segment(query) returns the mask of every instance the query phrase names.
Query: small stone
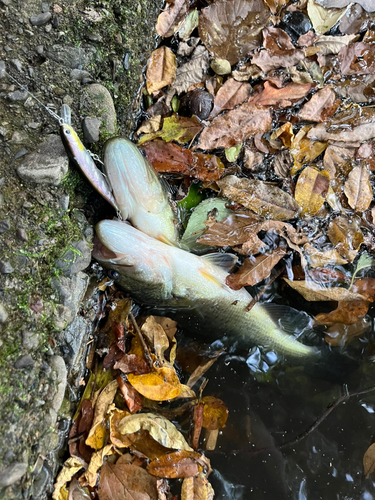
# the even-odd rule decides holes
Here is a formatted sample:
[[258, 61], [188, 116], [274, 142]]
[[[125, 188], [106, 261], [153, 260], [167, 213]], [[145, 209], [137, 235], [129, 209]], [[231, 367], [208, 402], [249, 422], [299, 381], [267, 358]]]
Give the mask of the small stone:
[[36, 50], [37, 54], [42, 55], [44, 51], [44, 46], [42, 45], [38, 45], [35, 50]]
[[0, 487], [3, 488], [9, 486], [13, 484], [19, 480], [26, 474], [28, 467], [27, 463], [16, 462], [3, 469], [0, 473]]
[[10, 228], [10, 220], [8, 219], [4, 220], [0, 220], [0, 234], [1, 234], [9, 230]]
[[49, 4], [46, 2], [42, 2], [41, 9], [43, 13], [45, 13], [50, 11]]
[[53, 12], [57, 14], [61, 14], [63, 11], [63, 9], [58, 4], [54, 4], [53, 8]]
[[28, 153], [28, 150], [24, 148], [22, 148], [15, 154], [14, 158], [15, 160], [20, 158], [24, 156]]
[[57, 30], [60, 24], [60, 17], [58, 15], [54, 15], [56, 16], [53, 16], [52, 21], [52, 25], [53, 29]]
[[12, 58], [11, 63], [17, 71], [21, 72], [23, 71], [22, 62], [17, 59], [13, 59]]
[[51, 408], [50, 412], [52, 420], [52, 426], [56, 421], [57, 417], [57, 413], [60, 408], [63, 401], [66, 387], [67, 383], [67, 370], [64, 359], [60, 356], [54, 355], [56, 356], [51, 356], [50, 364], [52, 369], [56, 374], [57, 390], [53, 399], [51, 403]]
[[11, 264], [7, 261], [0, 261], [0, 273], [5, 274], [9, 274], [13, 272], [14, 270], [14, 269]]
[[95, 118], [87, 117], [83, 120], [82, 125], [82, 127], [85, 141], [89, 144], [91, 144], [99, 141], [100, 129], [101, 123], [102, 125], [102, 120], [99, 118]]
[[34, 73], [34, 68], [30, 67], [28, 67], [28, 73], [30, 77], [33, 77]]
[[44, 27], [46, 33], [50, 33], [52, 29], [52, 23], [51, 25], [50, 23], [46, 25], [45, 28]]
[[84, 70], [78, 69], [73, 69], [70, 73], [70, 77], [73, 79], [80, 81], [84, 80], [82, 79], [90, 76], [89, 72]]
[[27, 91], [17, 90], [8, 94], [8, 99], [12, 101], [24, 101], [26, 100], [28, 96], [28, 92]]
[[54, 45], [51, 47], [47, 48], [46, 53], [47, 57], [60, 64], [72, 69], [76, 68], [80, 69], [90, 63], [95, 53], [95, 49], [92, 47], [82, 48], [84, 47], [76, 47], [65, 45]]
[[73, 102], [73, 98], [71, 96], [67, 95], [63, 97], [63, 103], [69, 105], [67, 106], [71, 106]]
[[18, 32], [19, 35], [22, 35], [23, 33], [23, 29], [22, 28], [18, 28], [17, 32]]
[[42, 12], [42, 13], [31, 16], [29, 20], [31, 25], [36, 26], [42, 26], [48, 23], [52, 16], [51, 12]]
[[56, 267], [62, 270], [63, 274], [66, 276], [71, 276], [87, 268], [91, 261], [91, 248], [90, 243], [85, 240], [81, 240], [81, 241], [73, 243], [72, 246], [74, 250], [68, 250], [62, 259], [59, 259], [56, 263]]
[[69, 308], [61, 304], [58, 304], [54, 312], [53, 317], [53, 324], [54, 328], [60, 331], [64, 329], [67, 326], [71, 319], [71, 312]]
[[1, 79], [5, 77], [5, 73], [6, 69], [5, 62], [0, 60], [0, 79]]
[[70, 198], [69, 195], [65, 195], [60, 198], [59, 198], [58, 202], [59, 206], [62, 210], [68, 210], [69, 206], [69, 202]]
[[81, 114], [84, 116], [91, 116], [100, 117], [105, 123], [105, 130], [107, 133], [114, 134], [116, 129], [116, 113], [112, 97], [108, 90], [101, 84], [94, 83], [86, 87], [82, 95], [81, 102]]
[[41, 123], [37, 122], [30, 122], [26, 125], [30, 128], [34, 130], [38, 129], [39, 127], [40, 129]]
[[102, 40], [102, 36], [100, 34], [94, 33], [88, 33], [86, 36], [88, 40], [92, 41], [93, 42], [101, 42]]
[[28, 142], [28, 136], [25, 132], [21, 131], [15, 131], [12, 135], [12, 136], [9, 142], [13, 144], [22, 144]]
[[0, 324], [4, 323], [6, 322], [8, 318], [8, 314], [3, 304], [0, 303]]
[[18, 358], [14, 364], [14, 366], [16, 369], [20, 369], [29, 367], [34, 365], [34, 361], [30, 354], [26, 354]]
[[11, 4], [11, 0], [1, 0], [1, 3], [5, 6], [9, 6]]
[[39, 333], [33, 332], [26, 330], [22, 332], [22, 344], [23, 348], [28, 350], [35, 349], [39, 346], [40, 342], [40, 337]]
[[8, 130], [5, 128], [1, 126], [0, 127], [0, 136], [1, 136], [5, 139], [8, 134]]
[[16, 231], [16, 238], [21, 241], [25, 241], [24, 242], [28, 241], [28, 236], [26, 230], [23, 228], [17, 228]]

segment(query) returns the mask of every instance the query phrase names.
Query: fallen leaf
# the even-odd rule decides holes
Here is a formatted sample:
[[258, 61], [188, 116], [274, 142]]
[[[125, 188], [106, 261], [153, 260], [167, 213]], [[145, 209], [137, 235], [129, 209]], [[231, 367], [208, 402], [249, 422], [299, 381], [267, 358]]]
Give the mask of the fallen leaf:
[[105, 416], [106, 418], [107, 411], [114, 398], [118, 388], [117, 380], [113, 380], [100, 392], [95, 405], [94, 420], [88, 436], [86, 440], [86, 444], [95, 450], [103, 449], [106, 431]]
[[181, 500], [213, 500], [214, 496], [214, 491], [211, 485], [202, 473], [196, 477], [188, 478], [184, 479], [181, 490]]
[[301, 128], [295, 137], [290, 152], [293, 157], [294, 161], [294, 165], [290, 172], [293, 177], [302, 167], [305, 163], [310, 163], [316, 159], [327, 147], [327, 143], [313, 140], [307, 137], [309, 130], [311, 130], [311, 126], [306, 126]]
[[188, 62], [178, 67], [175, 80], [170, 90], [175, 90], [178, 94], [185, 92], [193, 85], [204, 81], [206, 73], [209, 68], [209, 53], [202, 45], [198, 45], [193, 52]]
[[129, 383], [124, 381], [120, 374], [116, 379], [118, 383], [121, 393], [128, 408], [131, 413], [135, 413], [142, 409], [143, 401], [140, 395]]
[[289, 122], [285, 123], [280, 127], [272, 133], [270, 137], [273, 142], [277, 139], [281, 140], [282, 144], [286, 147], [289, 148], [292, 146], [294, 138], [293, 128], [292, 123]]
[[286, 179], [290, 178], [290, 172], [293, 165], [293, 158], [289, 150], [285, 149], [279, 152], [275, 157], [273, 165], [274, 166], [275, 174], [281, 178]]
[[341, 65], [341, 71], [343, 75], [362, 75], [373, 74], [375, 70], [375, 45], [373, 44], [361, 42], [356, 42], [344, 47], [340, 50], [338, 55]]
[[147, 466], [147, 471], [154, 476], [165, 478], [178, 478], [182, 479], [192, 477], [197, 475], [199, 471], [199, 461], [202, 457], [202, 455], [198, 453], [184, 450], [167, 454], [151, 462]]
[[328, 87], [325, 87], [312, 96], [312, 98], [304, 105], [299, 113], [299, 117], [304, 120], [318, 122], [323, 122], [332, 116], [336, 111], [339, 105], [339, 101], [336, 101], [336, 96], [334, 91]]
[[98, 491], [99, 500], [158, 500], [156, 484], [156, 479], [152, 476], [144, 469], [135, 465], [126, 463], [119, 463], [113, 464], [106, 461], [101, 470]]
[[356, 293], [360, 293], [363, 296], [370, 302], [374, 302], [375, 300], [375, 278], [372, 278], [369, 277], [365, 278], [359, 279], [355, 281], [352, 287], [352, 291]]
[[353, 102], [358, 103], [374, 102], [374, 88], [375, 74], [370, 75], [361, 75], [355, 78], [351, 78], [343, 79], [335, 84], [335, 90], [338, 95], [343, 98], [350, 98]]
[[318, 268], [323, 266], [332, 265], [344, 265], [349, 262], [343, 258], [339, 254], [336, 249], [328, 250], [321, 252], [314, 247], [310, 244], [306, 243], [303, 248], [304, 251], [308, 257], [309, 263], [312, 268]]
[[315, 323], [319, 325], [325, 325], [329, 326], [337, 323], [341, 323], [347, 325], [351, 325], [356, 323], [358, 319], [366, 315], [368, 311], [369, 306], [369, 302], [364, 300], [356, 300], [351, 302], [352, 301], [339, 302], [336, 309], [328, 313], [322, 313], [318, 314], [315, 318]]
[[218, 358], [224, 351], [225, 350], [223, 350], [219, 351], [215, 352], [217, 353], [213, 353], [213, 357], [212, 357], [207, 360], [203, 360], [194, 370], [191, 374], [186, 385], [191, 388], [195, 385], [195, 384], [206, 372], [214, 363]]
[[160, 14], [158, 18], [156, 26], [156, 30], [159, 35], [163, 37], [169, 37], [173, 35], [178, 25], [184, 17], [187, 11], [189, 4], [189, 0], [176, 0], [172, 2], [167, 4], [167, 9]]
[[165, 142], [176, 141], [180, 143], [186, 143], [192, 141], [198, 133], [202, 130], [203, 126], [200, 122], [198, 118], [194, 116], [190, 118], [184, 117], [175, 114], [170, 117], [164, 118], [162, 130], [157, 132], [143, 135], [139, 140], [137, 145], [140, 145], [159, 137], [165, 141]]
[[[343, 8], [348, 6], [352, 4], [352, 0], [316, 0], [316, 3], [321, 6], [325, 8]], [[361, 5], [362, 8], [368, 12], [375, 12], [375, 5], [372, 0], [356, 0], [355, 2], [356, 4]]]
[[272, 123], [272, 119], [270, 111], [262, 106], [255, 105], [248, 102], [241, 105], [225, 114], [214, 118], [210, 125], [204, 128], [201, 134], [200, 139], [199, 148], [209, 150], [222, 147], [227, 148], [234, 146], [243, 142], [250, 137], [258, 133], [262, 134], [271, 130]]
[[305, 300], [312, 301], [341, 301], [348, 302], [358, 300], [364, 300], [363, 296], [357, 293], [352, 292], [347, 289], [339, 287], [332, 287], [330, 288], [322, 286], [312, 281], [300, 280], [302, 281], [292, 281], [286, 278], [284, 279], [288, 284], [305, 298]]
[[193, 10], [188, 13], [188, 14], [179, 26], [178, 29], [178, 34], [180, 39], [183, 40], [187, 40], [191, 35], [195, 28], [197, 28], [199, 23], [199, 13], [197, 9], [193, 9]]
[[[335, 182], [337, 177], [338, 182], [342, 178], [347, 176], [351, 169], [351, 162], [354, 158], [354, 154], [355, 150], [352, 148], [347, 148], [329, 145], [326, 150], [324, 156], [323, 162], [324, 168], [329, 174], [331, 181], [331, 185], [335, 188], [337, 182]], [[341, 192], [341, 181], [339, 184]]]
[[97, 477], [99, 469], [102, 467], [105, 457], [109, 455], [114, 453], [113, 446], [114, 445], [110, 444], [105, 446], [100, 450], [94, 453], [91, 458], [88, 468], [84, 475], [89, 486], [94, 487], [97, 482]]
[[272, 14], [276, 14], [282, 7], [288, 4], [290, 0], [265, 0], [266, 5], [268, 6], [271, 11]]
[[361, 336], [363, 334], [371, 327], [371, 323], [365, 317], [358, 319], [356, 323], [350, 325], [346, 325], [342, 323], [337, 323], [329, 327], [325, 335], [325, 341], [331, 346], [343, 346], [349, 343], [355, 339], [355, 337]]
[[324, 8], [320, 6], [316, 0], [307, 0], [307, 12], [316, 33], [323, 34], [330, 30], [341, 18], [345, 13], [346, 9], [340, 9], [342, 10]]
[[154, 367], [154, 371], [148, 374], [140, 375], [129, 374], [128, 379], [130, 383], [140, 394], [149, 399], [156, 401], [164, 401], [173, 399], [180, 395], [183, 389], [183, 388], [173, 368], [167, 367]]
[[295, 190], [295, 198], [301, 209], [301, 213], [305, 216], [311, 216], [316, 214], [320, 210], [324, 203], [326, 195], [328, 191], [330, 178], [328, 172], [311, 167], [308, 167], [303, 170], [298, 179]]
[[236, 63], [241, 59], [247, 56], [249, 52], [260, 45], [260, 34], [262, 29], [267, 23], [271, 13], [262, 0], [255, 0], [251, 1], [243, 0], [218, 0], [207, 7], [202, 9], [199, 22], [199, 35], [203, 43], [213, 56], [217, 58], [227, 59], [232, 65]]
[[151, 370], [150, 366], [144, 358], [134, 354], [124, 354], [120, 360], [115, 363], [114, 369], [120, 369], [124, 374], [132, 373], [137, 375], [149, 373]]
[[345, 181], [344, 190], [346, 196], [347, 196], [349, 205], [355, 210], [362, 212], [368, 209], [373, 199], [373, 193], [370, 181], [370, 176], [367, 167], [358, 165], [354, 167], [350, 173], [346, 182]]
[[360, 246], [364, 240], [362, 232], [354, 220], [350, 220], [344, 216], [338, 216], [329, 223], [328, 230], [328, 238], [342, 257], [350, 262], [354, 261]]
[[117, 431], [125, 436], [129, 434], [133, 434], [141, 430], [147, 431], [153, 439], [166, 448], [181, 450], [194, 451], [187, 443], [184, 437], [170, 421], [162, 416], [149, 413], [142, 413], [124, 417], [118, 425]]
[[225, 59], [216, 58], [211, 61], [210, 66], [213, 71], [218, 75], [223, 75], [230, 74], [231, 72], [231, 65], [229, 61]]
[[201, 403], [203, 404], [203, 416], [202, 427], [209, 430], [215, 430], [224, 428], [228, 418], [228, 409], [224, 402], [221, 400], [212, 396], [207, 396], [201, 399]]
[[218, 115], [221, 111], [226, 110], [230, 110], [234, 108], [238, 105], [243, 103], [250, 95], [252, 90], [249, 83], [239, 82], [230, 77], [218, 91], [215, 97], [214, 102], [214, 106], [210, 114], [209, 119], [212, 119]]
[[298, 207], [294, 199], [287, 193], [276, 187], [254, 179], [239, 178], [233, 175], [230, 175], [221, 180], [217, 181], [223, 195], [224, 196], [252, 210], [262, 216], [271, 218], [277, 220], [286, 220], [295, 217], [298, 211]]
[[367, 479], [369, 475], [375, 471], [375, 443], [372, 443], [366, 451], [363, 458], [363, 463], [364, 475]]
[[358, 35], [331, 36], [323, 35], [317, 39], [314, 45], [320, 49], [319, 55], [338, 54], [342, 48], [346, 46], [350, 43], [358, 39]]
[[236, 273], [228, 275], [226, 279], [226, 283], [232, 290], [238, 290], [245, 286], [252, 286], [262, 281], [266, 278], [269, 277], [272, 270], [275, 266], [286, 254], [285, 250], [281, 248], [277, 248], [269, 254], [263, 254], [253, 258], [247, 258]]
[[149, 161], [157, 172], [175, 173], [179, 173], [197, 178], [200, 180], [210, 182], [218, 179], [224, 174], [224, 165], [220, 159], [216, 156], [195, 152], [181, 147], [175, 144], [165, 142], [159, 139], [144, 145], [143, 148]]
[[225, 150], [225, 155], [228, 162], [235, 162], [237, 159], [240, 153], [242, 148], [242, 144], [238, 144], [240, 145], [234, 146]]
[[146, 72], [146, 83], [147, 91], [151, 94], [156, 91], [161, 89], [166, 86], [171, 84], [175, 80], [177, 67], [177, 63], [175, 55], [168, 47], [162, 46], [153, 52], [148, 60]]
[[312, 83], [303, 84], [293, 83], [288, 83], [285, 87], [277, 88], [269, 82], [267, 80], [264, 84], [264, 90], [250, 99], [249, 105], [254, 104], [265, 106], [271, 106], [288, 107], [306, 96], [315, 85]]
[[57, 476], [56, 481], [54, 485], [54, 491], [52, 495], [53, 500], [66, 500], [67, 497], [62, 493], [63, 488], [65, 489], [66, 484], [70, 481], [75, 474], [83, 468], [87, 468], [87, 464], [84, 461], [79, 459], [76, 457], [69, 457], [65, 462], [63, 467]]

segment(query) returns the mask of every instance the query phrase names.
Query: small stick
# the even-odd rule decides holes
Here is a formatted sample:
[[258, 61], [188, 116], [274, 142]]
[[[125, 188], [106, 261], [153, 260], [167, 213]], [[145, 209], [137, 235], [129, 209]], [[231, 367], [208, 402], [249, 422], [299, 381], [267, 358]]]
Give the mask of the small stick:
[[130, 312], [129, 315], [130, 318], [138, 336], [140, 342], [144, 351], [145, 356], [146, 360], [151, 368], [153, 367], [153, 364], [148, 348], [144, 339], [141, 331], [138, 325], [132, 312]]
[[263, 288], [252, 300], [249, 304], [246, 309], [247, 312], [249, 312], [259, 300], [266, 291], [275, 280], [284, 272], [285, 266], [285, 264], [268, 282]]

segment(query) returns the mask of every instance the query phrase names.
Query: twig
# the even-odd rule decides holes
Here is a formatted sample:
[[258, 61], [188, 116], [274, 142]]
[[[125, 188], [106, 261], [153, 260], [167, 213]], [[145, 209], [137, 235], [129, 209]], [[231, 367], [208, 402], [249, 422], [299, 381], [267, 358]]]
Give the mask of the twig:
[[273, 282], [284, 272], [285, 266], [285, 264], [268, 282], [263, 288], [252, 300], [249, 304], [246, 309], [247, 312], [249, 312], [259, 300], [262, 296], [268, 289]]
[[131, 313], [130, 311], [129, 316], [135, 329], [144, 352], [146, 360], [151, 368], [152, 368], [153, 364], [148, 348], [144, 339], [141, 331], [138, 325], [132, 312]]

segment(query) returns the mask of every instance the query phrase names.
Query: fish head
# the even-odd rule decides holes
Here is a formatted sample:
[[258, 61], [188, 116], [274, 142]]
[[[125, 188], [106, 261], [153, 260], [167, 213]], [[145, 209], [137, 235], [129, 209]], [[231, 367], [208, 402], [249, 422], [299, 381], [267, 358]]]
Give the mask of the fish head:
[[123, 288], [131, 293], [135, 298], [140, 297], [142, 301], [148, 300], [152, 303], [166, 299], [170, 296], [173, 284], [172, 262], [169, 253], [170, 247], [144, 234], [126, 222], [115, 220], [103, 220], [96, 225], [96, 237], [94, 242], [93, 257], [106, 268], [111, 271], [110, 277], [116, 277], [116, 282]]
[[60, 135], [65, 148], [68, 154], [69, 155], [74, 157], [81, 153], [85, 151], [85, 148], [82, 142], [73, 127], [67, 124], [62, 124], [60, 127]]

